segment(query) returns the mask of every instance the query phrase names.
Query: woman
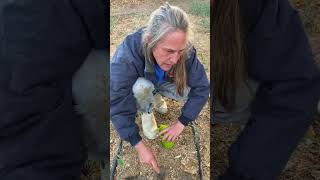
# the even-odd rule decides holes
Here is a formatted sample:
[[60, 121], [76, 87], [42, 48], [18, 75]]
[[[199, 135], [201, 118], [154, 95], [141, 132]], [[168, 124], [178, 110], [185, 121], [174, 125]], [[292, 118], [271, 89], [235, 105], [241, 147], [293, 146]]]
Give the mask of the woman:
[[229, 168], [219, 179], [275, 179], [281, 172], [298, 143], [310, 125], [312, 115], [315, 111], [320, 95], [320, 81], [319, 70], [316, 68], [308, 42], [297, 12], [292, 8], [287, 0], [261, 0], [251, 1], [247, 0], [235, 1], [215, 0], [213, 7], [213, 54], [212, 72], [213, 76], [213, 104], [214, 111], [213, 122], [224, 121], [247, 121], [246, 125], [236, 141], [229, 150]]
[[112, 59], [110, 75], [110, 95], [111, 119], [115, 128], [122, 139], [129, 141], [131, 145], [135, 147], [138, 152], [141, 161], [151, 166], [155, 171], [160, 172], [153, 153], [150, 148], [144, 144], [139, 134], [138, 128], [134, 121], [137, 112], [141, 112], [143, 133], [147, 138], [152, 139], [156, 138], [157, 132], [157, 126], [153, 114], [153, 108], [161, 113], [166, 113], [167, 109], [165, 102], [161, 96], [165, 96], [172, 99], [186, 101], [181, 111], [181, 116], [168, 128], [157, 135], [164, 134], [164, 140], [174, 141], [181, 133], [186, 125], [195, 119], [207, 101], [209, 92], [209, 83], [205, 72], [203, 66], [197, 58], [195, 49], [191, 45], [188, 38], [189, 26], [189, 21], [185, 12], [178, 7], [172, 6], [167, 4], [154, 11], [151, 16], [147, 27], [140, 29], [132, 34], [128, 35], [125, 39], [119, 46]]

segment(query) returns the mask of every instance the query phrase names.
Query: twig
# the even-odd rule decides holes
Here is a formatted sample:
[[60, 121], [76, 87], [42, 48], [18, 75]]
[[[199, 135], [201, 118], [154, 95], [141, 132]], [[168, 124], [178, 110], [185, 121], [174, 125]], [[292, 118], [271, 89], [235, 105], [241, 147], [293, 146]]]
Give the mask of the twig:
[[201, 163], [202, 165], [201, 160], [200, 150], [199, 137], [199, 133], [197, 129], [196, 124], [197, 123], [193, 122], [191, 123], [192, 131], [194, 136], [194, 140], [197, 153], [198, 163], [198, 171], [200, 179], [201, 180], [203, 179], [203, 173]]
[[122, 142], [123, 142], [120, 138], [119, 142], [116, 147], [116, 154], [115, 154], [111, 169], [110, 180], [113, 180], [114, 176], [118, 163], [118, 156], [120, 155], [122, 147]]

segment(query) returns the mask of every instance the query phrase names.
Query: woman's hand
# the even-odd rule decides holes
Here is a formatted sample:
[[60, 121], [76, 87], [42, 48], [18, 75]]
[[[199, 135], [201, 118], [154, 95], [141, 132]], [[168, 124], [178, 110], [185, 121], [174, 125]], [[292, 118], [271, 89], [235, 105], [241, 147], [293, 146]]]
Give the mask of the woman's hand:
[[164, 134], [164, 138], [163, 136], [162, 140], [171, 141], [175, 141], [176, 138], [180, 135], [183, 130], [185, 126], [179, 121], [177, 121], [177, 122], [168, 128], [163, 130], [157, 135], [158, 137], [163, 134]]
[[135, 147], [138, 152], [140, 162], [148, 165], [155, 171], [159, 174], [160, 172], [160, 170], [158, 166], [157, 162], [153, 153], [149, 147], [145, 145], [144, 144], [141, 140]]

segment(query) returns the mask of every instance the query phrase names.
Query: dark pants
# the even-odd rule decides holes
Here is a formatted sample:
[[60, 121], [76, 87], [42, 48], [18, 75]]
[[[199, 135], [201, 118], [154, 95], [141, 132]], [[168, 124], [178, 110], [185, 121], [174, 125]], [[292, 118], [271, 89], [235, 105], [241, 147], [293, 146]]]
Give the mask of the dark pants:
[[253, 120], [250, 120], [239, 136], [236, 141], [229, 150], [229, 157], [230, 165], [224, 175], [219, 178], [219, 180], [271, 180], [277, 177], [285, 166], [292, 153], [307, 130], [311, 122], [312, 121], [292, 121], [289, 119], [282, 122], [257, 122]]
[[247, 85], [240, 88], [237, 93], [235, 108], [234, 112], [227, 112], [215, 101], [215, 110], [212, 119], [212, 123], [225, 122], [232, 122], [237, 121], [246, 125], [229, 150], [229, 166], [226, 172], [218, 179], [223, 180], [271, 180], [280, 175], [291, 155], [306, 132], [311, 124], [313, 115], [319, 102], [320, 76], [318, 72], [313, 79], [302, 81], [294, 81], [281, 84], [274, 83], [275, 88], [272, 89], [263, 84], [248, 83]]
[[[279, 176], [297, 145], [308, 129], [311, 123], [312, 114], [306, 115], [309, 118], [303, 118], [300, 116], [301, 112], [291, 112], [290, 116], [278, 114], [276, 109], [275, 111], [260, 117], [257, 115], [259, 120], [254, 119], [251, 117], [235, 142], [234, 142], [229, 150], [229, 166], [227, 170], [223, 175], [219, 177], [219, 180], [272, 180]], [[268, 101], [259, 101], [263, 103]], [[261, 106], [256, 104], [257, 108]], [[255, 109], [257, 111], [261, 111], [259, 109]], [[274, 118], [273, 115], [277, 115]]]

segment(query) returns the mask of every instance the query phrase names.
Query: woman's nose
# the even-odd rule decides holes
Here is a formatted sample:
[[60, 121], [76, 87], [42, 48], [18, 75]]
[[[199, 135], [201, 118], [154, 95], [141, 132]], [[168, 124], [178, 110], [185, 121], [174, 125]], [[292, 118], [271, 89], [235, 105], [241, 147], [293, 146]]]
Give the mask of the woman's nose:
[[174, 52], [176, 53], [173, 53], [171, 58], [170, 59], [171, 63], [176, 64], [180, 57], [180, 53], [178, 52]]

